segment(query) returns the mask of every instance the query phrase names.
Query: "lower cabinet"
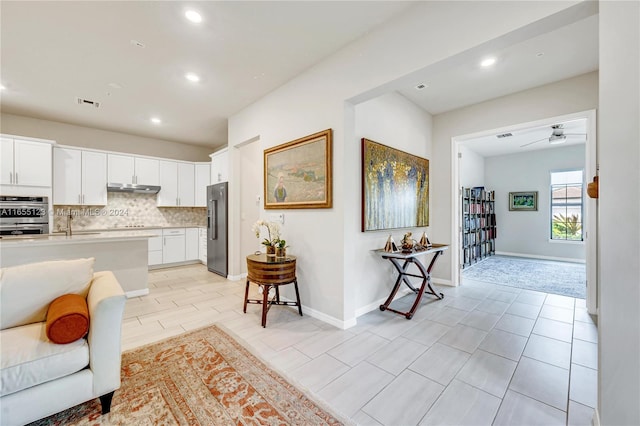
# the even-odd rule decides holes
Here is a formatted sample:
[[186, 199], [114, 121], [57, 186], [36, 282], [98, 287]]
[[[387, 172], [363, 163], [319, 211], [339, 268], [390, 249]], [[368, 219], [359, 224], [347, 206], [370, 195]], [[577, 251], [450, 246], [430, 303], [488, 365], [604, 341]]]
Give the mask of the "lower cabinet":
[[[201, 232], [201, 228], [170, 228], [166, 229], [160, 229], [148, 230], [147, 232], [154, 235], [148, 239], [148, 266], [156, 266], [164, 264], [171, 264], [188, 261], [194, 261], [201, 260], [200, 247], [201, 243], [200, 238]], [[206, 229], [204, 229], [205, 243], [206, 244]], [[206, 264], [206, 245], [204, 255]]]
[[202, 264], [206, 265], [207, 263], [207, 229], [205, 228], [200, 228], [199, 231], [199, 260], [200, 260]]
[[148, 266], [158, 265], [163, 263], [163, 244], [162, 235], [163, 231], [160, 229], [155, 230], [151, 230], [147, 231], [155, 236], [148, 239]]
[[186, 228], [185, 232], [185, 240], [186, 260], [194, 260], [199, 259], [199, 228]]
[[174, 229], [163, 229], [163, 263], [171, 263], [182, 262], [186, 260], [185, 239], [185, 228], [178, 228]]

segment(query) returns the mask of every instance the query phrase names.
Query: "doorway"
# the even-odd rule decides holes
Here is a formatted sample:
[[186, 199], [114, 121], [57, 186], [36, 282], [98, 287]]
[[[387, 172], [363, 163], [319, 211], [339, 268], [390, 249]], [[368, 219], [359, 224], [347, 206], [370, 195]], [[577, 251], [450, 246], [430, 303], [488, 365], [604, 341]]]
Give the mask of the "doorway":
[[[496, 192], [497, 227], [496, 252], [509, 255], [531, 252], [535, 254], [526, 257], [538, 258], [547, 261], [579, 260], [584, 262], [586, 269], [586, 302], [589, 313], [596, 314], [597, 305], [596, 238], [596, 200], [583, 196], [583, 212], [580, 216], [580, 241], [555, 241], [552, 232], [554, 212], [550, 195], [550, 170], [544, 171], [548, 183], [537, 192], [544, 195], [538, 201], [538, 210], [534, 213], [508, 211], [509, 191], [532, 191], [540, 186], [539, 177], [537, 185], [526, 175], [527, 163], [518, 165], [519, 158], [524, 155], [522, 149], [531, 150], [531, 163], [552, 164], [563, 164], [554, 160], [553, 150], [548, 145], [560, 138], [562, 131], [552, 127], [562, 123], [567, 123], [563, 141], [571, 141], [569, 129], [581, 120], [583, 125], [581, 132], [584, 142], [584, 168], [583, 193], [586, 192], [586, 183], [597, 175], [596, 152], [595, 110], [591, 110], [481, 132], [452, 138], [452, 209], [454, 213], [452, 243], [452, 277], [455, 285], [460, 284], [462, 275], [461, 254], [462, 213], [460, 191], [462, 186], [469, 185], [474, 181], [463, 174], [464, 170], [470, 170], [471, 175], [480, 176], [491, 175], [494, 167], [514, 167], [503, 172], [502, 177], [508, 181], [501, 185], [490, 179], [489, 184], [501, 187], [501, 192]], [[495, 141], [498, 134], [504, 138], [525, 134], [534, 129], [547, 132], [544, 136], [523, 142], [516, 137], [511, 140], [517, 143], [516, 153], [495, 156], [495, 160], [485, 161], [490, 173], [485, 173], [483, 161], [482, 167], [465, 166], [465, 160], [473, 159], [473, 153], [468, 149], [475, 143]], [[510, 221], [511, 229], [518, 229], [521, 244], [533, 246], [529, 249], [514, 250], [504, 237], [501, 245], [500, 236], [504, 236], [505, 228], [501, 229], [499, 213]], [[534, 218], [538, 221], [546, 222], [547, 228], [543, 235], [530, 233], [529, 225]], [[575, 141], [563, 147], [565, 154], [572, 152], [569, 146]], [[541, 145], [542, 150], [534, 150], [536, 143]], [[539, 223], [538, 230], [546, 224]], [[556, 170], [562, 166], [550, 167]], [[487, 191], [494, 189], [487, 186]], [[519, 222], [520, 228], [514, 227]]]
[[253, 223], [260, 218], [262, 201], [262, 155], [261, 146], [259, 138], [254, 138], [238, 146], [240, 167], [243, 172], [239, 174], [240, 192], [240, 243], [239, 247], [240, 251], [240, 272], [245, 275], [247, 271], [246, 263], [244, 259], [246, 255], [251, 254], [260, 249], [259, 241], [251, 230]]

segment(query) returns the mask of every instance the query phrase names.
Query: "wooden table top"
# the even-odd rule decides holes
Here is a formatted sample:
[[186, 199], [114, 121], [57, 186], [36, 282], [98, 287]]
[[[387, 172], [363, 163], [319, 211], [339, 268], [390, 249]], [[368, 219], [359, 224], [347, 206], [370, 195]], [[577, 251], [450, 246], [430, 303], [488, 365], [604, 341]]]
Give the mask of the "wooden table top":
[[252, 254], [247, 256], [247, 260], [255, 262], [273, 264], [278, 264], [292, 262], [296, 261], [296, 256], [288, 255], [284, 257], [267, 256], [264, 252], [259, 254]]

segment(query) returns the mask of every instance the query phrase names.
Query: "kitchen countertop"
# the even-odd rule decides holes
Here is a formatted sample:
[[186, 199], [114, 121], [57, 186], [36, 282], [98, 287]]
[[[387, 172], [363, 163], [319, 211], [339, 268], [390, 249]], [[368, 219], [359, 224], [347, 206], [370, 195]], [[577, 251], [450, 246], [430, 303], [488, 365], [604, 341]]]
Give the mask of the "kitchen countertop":
[[51, 234], [45, 234], [22, 236], [3, 236], [0, 240], [1, 245], [11, 246], [26, 245], [33, 246], [38, 245], [55, 245], [75, 243], [97, 243], [141, 239], [145, 239], [156, 236], [138, 228], [137, 230], [121, 230], [109, 232], [88, 232], [84, 230], [74, 232], [72, 236], [67, 236], [63, 233]]
[[[192, 224], [188, 225], [176, 225], [154, 226], [130, 226], [132, 227], [125, 226], [109, 228], [86, 228], [78, 229], [77, 232], [95, 232], [134, 231], [146, 230], [165, 229], [188, 228], [206, 228], [206, 225], [197, 225]], [[75, 233], [75, 228], [73, 228]]]

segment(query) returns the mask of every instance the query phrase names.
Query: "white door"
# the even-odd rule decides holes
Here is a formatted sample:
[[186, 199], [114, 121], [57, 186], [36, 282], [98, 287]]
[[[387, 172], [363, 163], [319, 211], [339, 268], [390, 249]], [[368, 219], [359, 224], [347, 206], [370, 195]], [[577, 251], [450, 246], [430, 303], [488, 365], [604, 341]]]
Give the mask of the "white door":
[[14, 182], [19, 185], [51, 187], [52, 183], [52, 145], [48, 143], [26, 141], [14, 139]]
[[107, 192], [106, 188], [107, 182], [107, 155], [103, 153], [87, 151], [82, 151], [82, 204], [89, 205], [107, 205]]
[[194, 206], [195, 202], [195, 169], [194, 164], [182, 163], [177, 163], [178, 177], [178, 206]]
[[135, 157], [135, 183], [139, 184], [150, 185], [159, 185], [160, 179], [159, 164], [159, 160]]
[[206, 189], [209, 184], [210, 186], [210, 164], [195, 164], [195, 201], [194, 205], [198, 207], [206, 207]]
[[178, 190], [178, 178], [177, 163], [172, 161], [161, 161], [159, 163], [160, 184], [161, 188], [157, 198], [157, 205], [166, 207], [177, 206]]
[[107, 161], [108, 159], [108, 182], [112, 183], [129, 184], [134, 183], [134, 157], [130, 156], [113, 154], [108, 154]]
[[77, 205], [82, 203], [81, 198], [82, 189], [81, 178], [81, 171], [82, 153], [80, 150], [64, 148], [53, 148], [53, 170], [54, 174], [53, 181], [53, 203], [65, 205]]
[[14, 151], [13, 150], [13, 139], [5, 138], [0, 138], [0, 184], [6, 185], [13, 184]]

